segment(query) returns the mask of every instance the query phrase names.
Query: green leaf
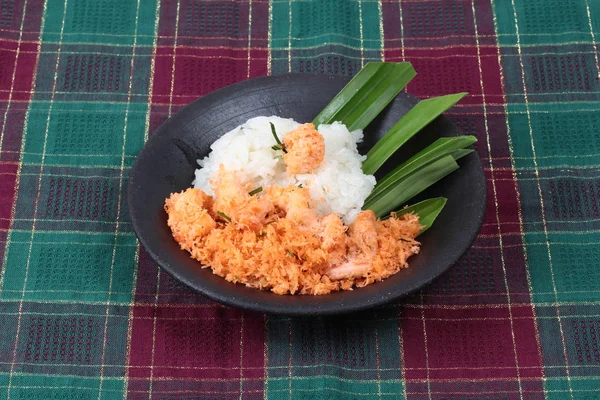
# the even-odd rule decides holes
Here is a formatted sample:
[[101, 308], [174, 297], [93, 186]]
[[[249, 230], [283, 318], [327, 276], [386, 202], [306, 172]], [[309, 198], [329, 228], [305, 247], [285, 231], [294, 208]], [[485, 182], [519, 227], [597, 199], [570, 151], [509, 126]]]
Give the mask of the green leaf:
[[363, 208], [373, 210], [377, 217], [381, 217], [400, 206], [413, 197], [457, 169], [458, 165], [452, 156], [448, 155], [423, 167], [396, 181], [394, 185], [384, 192], [375, 197], [367, 199]]
[[417, 74], [410, 63], [398, 63], [370, 62], [365, 65], [354, 77], [314, 119], [313, 124], [317, 127], [321, 124], [330, 124], [336, 121], [344, 123], [350, 131], [358, 129], [364, 129], [397, 95], [410, 81]]
[[363, 172], [370, 175], [375, 173], [388, 158], [419, 131], [444, 112], [456, 104], [456, 103], [468, 93], [458, 93], [449, 95], [427, 99], [420, 102], [410, 110], [375, 144], [367, 154], [367, 157], [363, 164]]
[[423, 233], [431, 227], [433, 223], [444, 207], [448, 199], [442, 197], [425, 200], [400, 210], [395, 215], [400, 216], [409, 213], [413, 213], [419, 216], [419, 222], [423, 227], [419, 234]]
[[224, 213], [220, 211], [217, 211], [217, 215], [218, 215], [223, 218], [229, 222], [232, 222], [232, 220], [229, 216]]
[[263, 191], [263, 190], [262, 186], [261, 186], [257, 187], [257, 188], [253, 190], [248, 193], [251, 197], [252, 196], [259, 193]]
[[287, 153], [287, 151], [284, 144], [282, 143], [278, 137], [274, 124], [271, 122], [270, 121], [271, 132], [277, 143], [278, 144], [271, 147], [274, 150], [283, 150], [284, 153]]
[[456, 160], [458, 160], [471, 153], [475, 150], [471, 149], [461, 149], [451, 153], [452, 157]]
[[466, 147], [476, 142], [475, 136], [458, 136], [456, 137], [445, 137], [439, 139], [397, 167], [378, 181], [376, 185], [366, 201], [368, 202], [370, 198], [377, 197], [380, 193], [388, 191], [392, 187], [400, 180], [411, 173], [445, 156], [450, 155], [456, 160], [472, 151], [473, 150], [462, 150]]

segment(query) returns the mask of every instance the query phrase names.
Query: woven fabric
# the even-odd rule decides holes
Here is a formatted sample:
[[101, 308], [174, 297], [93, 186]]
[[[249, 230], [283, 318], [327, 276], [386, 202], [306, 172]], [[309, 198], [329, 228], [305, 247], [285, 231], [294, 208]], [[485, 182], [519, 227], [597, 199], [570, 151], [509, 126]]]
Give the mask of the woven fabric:
[[[600, 1], [596, 0], [121, 0], [0, 0], [0, 379], [0, 398], [21, 399], [478, 399], [600, 399], [600, 93], [598, 42], [600, 35]], [[188, 290], [159, 269], [135, 239], [124, 200], [129, 171], [144, 142], [167, 117], [192, 100], [223, 86], [255, 76], [299, 72], [353, 75], [369, 60], [411, 61], [419, 74], [407, 91], [422, 98], [467, 90], [471, 95], [447, 113], [466, 133], [478, 136], [477, 148], [486, 171], [489, 201], [485, 223], [473, 247], [454, 267], [419, 293], [383, 309], [336, 318], [287, 318], [261, 315], [221, 306]]]

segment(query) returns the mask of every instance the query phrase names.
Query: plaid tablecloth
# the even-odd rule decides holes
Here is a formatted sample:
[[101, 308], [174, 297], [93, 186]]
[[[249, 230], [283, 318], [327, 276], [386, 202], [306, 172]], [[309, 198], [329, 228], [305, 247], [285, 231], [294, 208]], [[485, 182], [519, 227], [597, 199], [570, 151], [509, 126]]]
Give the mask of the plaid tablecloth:
[[[21, 399], [380, 399], [600, 399], [600, 85], [599, 74], [600, 0], [244, 0], [0, 0], [0, 398]], [[128, 173], [145, 140], [171, 114], [199, 96], [248, 77], [291, 72], [353, 74], [368, 60], [411, 61], [419, 73], [407, 91], [423, 98], [466, 90], [471, 94], [448, 114], [466, 133], [475, 135], [488, 180], [489, 202], [485, 224], [473, 248], [452, 269], [420, 293], [380, 310], [335, 318], [292, 319], [240, 311], [219, 305], [190, 291], [159, 270], [136, 241], [124, 202]]]

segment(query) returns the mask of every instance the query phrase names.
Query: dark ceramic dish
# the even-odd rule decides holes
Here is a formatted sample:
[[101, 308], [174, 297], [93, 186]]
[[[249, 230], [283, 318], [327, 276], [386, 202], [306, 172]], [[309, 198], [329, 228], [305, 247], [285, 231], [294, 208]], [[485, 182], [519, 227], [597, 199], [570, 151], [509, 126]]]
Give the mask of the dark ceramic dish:
[[[460, 169], [430, 188], [410, 203], [430, 197], [445, 196], [449, 202], [430, 230], [418, 238], [422, 243], [421, 254], [410, 258], [410, 267], [381, 282], [351, 291], [338, 292], [323, 296], [282, 296], [231, 283], [203, 268], [184, 251], [180, 250], [167, 225], [166, 214], [163, 210], [164, 200], [172, 193], [190, 187], [197, 165], [196, 160], [205, 157], [210, 151], [211, 144], [219, 137], [252, 117], [277, 115], [301, 122], [311, 121], [348, 81], [345, 77], [291, 74], [253, 79], [224, 88], [199, 99], [183, 109], [162, 125], [151, 137], [139, 155], [131, 173], [128, 189], [128, 207], [135, 231], [142, 244], [155, 261], [172, 275], [188, 286], [217, 301], [230, 305], [262, 312], [295, 315], [317, 315], [342, 313], [361, 310], [388, 303], [422, 287], [454, 264], [473, 242], [483, 222], [486, 202], [486, 186], [484, 173], [477, 154], [473, 153], [459, 161]], [[434, 121], [401, 149], [379, 172], [378, 179], [400, 162], [439, 137], [461, 135], [460, 129], [443, 116]], [[398, 120], [417, 102], [413, 97], [402, 92], [391, 104], [365, 131], [365, 141], [358, 148], [363, 155]]]

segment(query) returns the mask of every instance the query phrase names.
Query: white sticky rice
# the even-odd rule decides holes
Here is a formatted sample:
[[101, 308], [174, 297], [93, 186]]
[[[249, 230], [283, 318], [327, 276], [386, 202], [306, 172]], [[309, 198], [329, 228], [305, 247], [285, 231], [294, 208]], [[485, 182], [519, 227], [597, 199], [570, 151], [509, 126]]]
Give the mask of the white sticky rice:
[[363, 135], [361, 130], [350, 132], [343, 123], [336, 123], [329, 125], [323, 124], [317, 127], [325, 140], [326, 151], [323, 163], [310, 174], [289, 175], [286, 171], [284, 161], [276, 156], [282, 153], [271, 148], [276, 143], [272, 134], [269, 122], [274, 124], [278, 136], [282, 141], [286, 134], [301, 124], [293, 120], [273, 116], [253, 118], [229, 132], [213, 143], [210, 154], [198, 162], [201, 168], [196, 170], [193, 185], [211, 195], [214, 194], [210, 186], [210, 180], [215, 178], [221, 163], [226, 170], [239, 171], [237, 176], [245, 182], [252, 181], [251, 187], [268, 187], [273, 184], [277, 186], [302, 185], [310, 189], [311, 197], [319, 215], [323, 216], [330, 213], [338, 213], [348, 225], [354, 220], [377, 181], [372, 175], [365, 175], [362, 171], [362, 161], [367, 157], [359, 155], [356, 144], [362, 141]]

